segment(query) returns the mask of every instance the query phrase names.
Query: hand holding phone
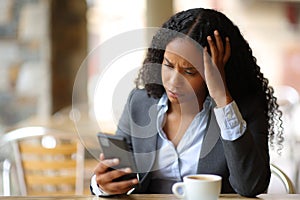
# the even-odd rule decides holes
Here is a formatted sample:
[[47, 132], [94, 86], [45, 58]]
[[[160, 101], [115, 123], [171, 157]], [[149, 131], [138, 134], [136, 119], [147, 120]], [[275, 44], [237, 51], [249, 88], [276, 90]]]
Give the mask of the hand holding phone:
[[133, 179], [138, 177], [137, 176], [137, 170], [134, 159], [131, 147], [129, 145], [124, 137], [115, 135], [102, 133], [98, 133], [98, 138], [101, 150], [104, 155], [105, 159], [112, 159], [117, 158], [119, 159], [119, 163], [117, 166], [111, 167], [110, 166], [109, 170], [119, 169], [130, 168], [133, 173], [127, 174], [114, 180], [115, 182]]

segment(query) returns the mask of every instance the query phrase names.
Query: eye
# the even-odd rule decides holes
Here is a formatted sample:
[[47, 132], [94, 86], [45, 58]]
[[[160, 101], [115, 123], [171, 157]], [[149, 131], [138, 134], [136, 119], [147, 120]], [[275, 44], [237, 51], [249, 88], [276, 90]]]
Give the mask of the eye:
[[172, 65], [167, 63], [163, 63], [163, 65], [169, 68], [173, 69], [175, 67]]
[[174, 69], [174, 67], [173, 63], [171, 63], [165, 56], [162, 63], [162, 65], [168, 67], [166, 68]]
[[194, 73], [188, 70], [185, 70], [185, 73], [189, 75], [194, 75]]
[[196, 74], [197, 72], [197, 70], [193, 68], [188, 68], [183, 71], [188, 75], [192, 75], [192, 76]]

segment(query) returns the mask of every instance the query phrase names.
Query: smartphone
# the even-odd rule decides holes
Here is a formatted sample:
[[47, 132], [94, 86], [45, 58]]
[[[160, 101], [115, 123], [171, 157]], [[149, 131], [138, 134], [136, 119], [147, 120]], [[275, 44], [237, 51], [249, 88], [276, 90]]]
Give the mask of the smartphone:
[[133, 172], [133, 173], [125, 175], [121, 177], [114, 180], [115, 181], [129, 180], [130, 179], [138, 178], [137, 172], [137, 168], [135, 162], [131, 146], [127, 143], [126, 138], [122, 136], [109, 134], [100, 132], [102, 133], [97, 133], [98, 140], [100, 145], [101, 151], [104, 155], [105, 159], [119, 158], [120, 164], [109, 169], [111, 170], [130, 167]]

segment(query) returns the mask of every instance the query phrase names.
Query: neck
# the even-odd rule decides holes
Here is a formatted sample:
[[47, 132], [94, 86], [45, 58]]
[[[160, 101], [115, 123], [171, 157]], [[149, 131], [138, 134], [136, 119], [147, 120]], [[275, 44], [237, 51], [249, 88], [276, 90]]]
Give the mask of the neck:
[[203, 104], [205, 100], [206, 97], [201, 98], [203, 99], [197, 99], [199, 100], [194, 102], [180, 103], [182, 104], [177, 103], [173, 103], [169, 102], [169, 113], [177, 114], [183, 116], [194, 116], [203, 109]]

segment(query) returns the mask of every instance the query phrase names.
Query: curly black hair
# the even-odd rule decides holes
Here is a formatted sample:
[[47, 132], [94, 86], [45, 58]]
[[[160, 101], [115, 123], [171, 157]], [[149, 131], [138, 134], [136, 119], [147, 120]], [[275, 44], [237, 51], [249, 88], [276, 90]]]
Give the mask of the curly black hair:
[[[242, 35], [238, 27], [228, 18], [222, 13], [212, 9], [196, 8], [180, 12], [174, 15], [167, 21], [166, 21], [153, 37], [152, 42], [148, 50], [141, 69], [139, 71], [138, 76], [135, 82], [137, 88], [145, 88], [149, 96], [155, 98], [159, 98], [164, 94], [165, 90], [162, 84], [161, 75], [161, 66], [163, 59], [165, 48], [170, 41], [179, 36], [177, 33], [187, 36], [195, 41], [203, 47], [207, 47], [210, 54], [209, 46], [207, 40], [207, 36], [212, 36], [214, 41], [213, 32], [218, 29], [224, 43], [226, 37], [230, 37], [231, 55], [225, 66], [225, 70], [226, 82], [231, 95], [238, 105], [244, 105], [250, 101], [254, 97], [261, 99], [262, 105], [266, 119], [267, 119], [270, 145], [273, 149], [275, 143], [278, 145], [278, 152], [282, 149], [283, 134], [282, 121], [282, 112], [279, 110], [276, 97], [272, 95], [274, 94], [273, 88], [269, 85], [269, 81], [265, 78], [260, 69], [249, 45]], [[244, 111], [243, 106], [239, 106], [243, 117], [248, 116]]]

